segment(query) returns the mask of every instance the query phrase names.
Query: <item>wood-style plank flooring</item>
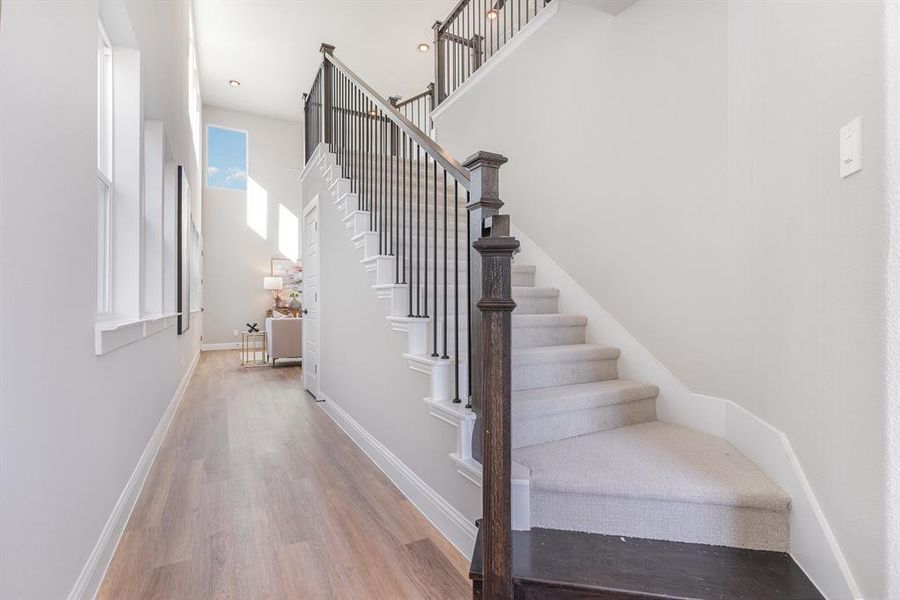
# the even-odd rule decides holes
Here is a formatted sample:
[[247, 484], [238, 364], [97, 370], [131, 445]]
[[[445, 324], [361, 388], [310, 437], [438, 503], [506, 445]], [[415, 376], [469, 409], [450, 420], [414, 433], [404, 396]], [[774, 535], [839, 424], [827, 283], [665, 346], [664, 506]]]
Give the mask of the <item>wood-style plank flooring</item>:
[[468, 563], [428, 522], [301, 388], [299, 366], [241, 368], [237, 352], [220, 351], [204, 353], [132, 514], [98, 595], [98, 599], [328, 598], [447, 599], [472, 597], [467, 577]]

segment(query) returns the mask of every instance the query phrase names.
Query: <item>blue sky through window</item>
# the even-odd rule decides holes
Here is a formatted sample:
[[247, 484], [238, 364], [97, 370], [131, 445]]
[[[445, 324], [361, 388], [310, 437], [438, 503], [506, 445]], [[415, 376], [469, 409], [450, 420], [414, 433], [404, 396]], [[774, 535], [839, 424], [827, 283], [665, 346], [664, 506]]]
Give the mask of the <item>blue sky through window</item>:
[[209, 125], [207, 135], [207, 186], [243, 191], [247, 190], [247, 136], [245, 132], [232, 130]]

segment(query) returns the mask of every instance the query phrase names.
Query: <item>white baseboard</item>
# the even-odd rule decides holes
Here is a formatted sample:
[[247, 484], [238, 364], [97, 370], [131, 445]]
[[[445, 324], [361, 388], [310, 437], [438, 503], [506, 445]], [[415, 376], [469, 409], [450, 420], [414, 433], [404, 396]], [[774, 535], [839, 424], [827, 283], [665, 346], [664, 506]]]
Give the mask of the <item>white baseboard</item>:
[[411, 502], [454, 546], [464, 557], [469, 558], [474, 547], [477, 530], [474, 524], [429, 486], [411, 469], [364, 428], [326, 394], [320, 390], [320, 396], [324, 401], [319, 404], [322, 408], [337, 424], [388, 477]]
[[788, 492], [792, 500], [790, 531], [790, 554], [827, 598], [862, 598], [862, 594], [842, 551], [786, 434], [731, 400], [705, 396], [710, 401], [716, 402], [725, 408], [725, 431], [723, 437], [754, 462]]
[[200, 351], [198, 351], [181, 381], [148, 442], [133, 472], [115, 505], [105, 525], [95, 546], [68, 596], [68, 600], [90, 600], [95, 597], [104, 578], [114, 553], [166, 434], [183, 397], [200, 357]]
[[513, 225], [512, 233], [520, 242], [521, 252], [515, 260], [536, 266], [536, 285], [560, 288], [560, 311], [588, 316], [587, 337], [589, 342], [600, 342], [621, 348], [623, 357], [620, 361], [620, 377], [657, 384], [661, 390], [657, 404], [658, 419], [705, 431], [723, 438], [735, 446], [787, 491], [792, 497], [791, 526], [791, 555], [827, 598], [860, 598], [861, 594], [844, 556], [786, 435], [776, 428], [732, 401], [692, 392], [645, 347], [635, 338], [556, 262], [519, 229]]
[[226, 342], [224, 343], [205, 343], [201, 345], [201, 351], [205, 352], [207, 351], [230, 350], [236, 350], [240, 349], [240, 344], [237, 342]]

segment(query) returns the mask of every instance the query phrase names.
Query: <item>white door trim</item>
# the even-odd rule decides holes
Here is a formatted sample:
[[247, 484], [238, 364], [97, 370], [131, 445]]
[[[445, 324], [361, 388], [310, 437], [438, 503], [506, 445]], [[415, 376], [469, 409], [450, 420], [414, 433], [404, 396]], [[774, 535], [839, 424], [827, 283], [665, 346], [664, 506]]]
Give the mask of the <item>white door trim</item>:
[[[317, 338], [316, 342], [317, 348], [314, 360], [310, 361], [304, 360], [304, 368], [303, 387], [317, 399], [320, 397], [319, 375], [317, 370], [315, 375], [316, 389], [311, 391], [307, 385], [306, 373], [308, 368], [316, 369], [321, 359], [321, 317], [322, 313], [321, 290], [321, 246], [317, 226], [315, 232], [316, 260], [315, 271], [317, 300], [316, 305], [317, 311], [315, 315]], [[301, 220], [303, 230], [302, 247], [304, 268], [308, 263], [306, 255], [308, 241], [306, 227], [306, 221], [309, 214], [315, 211], [318, 217], [318, 194], [303, 208]], [[306, 354], [306, 337], [311, 328], [304, 324], [301, 345], [304, 355]], [[308, 280], [304, 276], [304, 281]]]

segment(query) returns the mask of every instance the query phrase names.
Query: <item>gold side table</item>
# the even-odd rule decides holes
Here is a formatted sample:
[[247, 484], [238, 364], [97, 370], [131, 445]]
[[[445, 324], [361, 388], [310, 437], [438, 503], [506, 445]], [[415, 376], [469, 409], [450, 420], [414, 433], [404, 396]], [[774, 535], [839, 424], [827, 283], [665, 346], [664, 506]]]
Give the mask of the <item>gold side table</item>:
[[241, 355], [241, 365], [246, 367], [249, 366], [262, 366], [267, 364], [267, 340], [265, 330], [258, 332], [242, 332]]

